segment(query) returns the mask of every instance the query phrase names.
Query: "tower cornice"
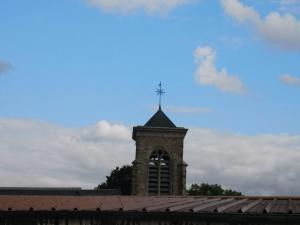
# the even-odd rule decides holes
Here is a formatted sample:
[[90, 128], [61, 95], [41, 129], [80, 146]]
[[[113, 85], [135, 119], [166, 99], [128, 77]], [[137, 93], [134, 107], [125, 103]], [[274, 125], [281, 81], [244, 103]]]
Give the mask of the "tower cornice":
[[156, 127], [138, 126], [134, 126], [133, 129], [132, 137], [135, 141], [137, 136], [158, 136], [173, 137], [177, 137], [184, 138], [188, 130], [187, 128], [181, 127], [168, 128], [164, 127]]

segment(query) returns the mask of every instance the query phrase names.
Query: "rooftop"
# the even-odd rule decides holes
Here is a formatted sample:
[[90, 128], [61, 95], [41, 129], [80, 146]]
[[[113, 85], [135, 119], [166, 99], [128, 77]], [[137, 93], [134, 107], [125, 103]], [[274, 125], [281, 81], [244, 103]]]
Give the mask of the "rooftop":
[[0, 196], [3, 195], [37, 195], [42, 196], [40, 195], [53, 196], [94, 196], [101, 195], [99, 196], [106, 195], [119, 195], [121, 190], [117, 189], [103, 189], [99, 190], [89, 189], [90, 190], [80, 188], [78, 187], [58, 187], [54, 188], [48, 187], [0, 187]]
[[300, 197], [284, 197], [276, 196], [272, 197], [252, 196], [202, 196], [192, 197], [188, 196], [180, 197], [182, 196], [148, 197], [126, 196], [24, 196], [2, 195], [0, 198], [0, 212], [11, 211], [78, 211], [129, 212], [156, 213], [160, 212], [169, 213], [173, 212], [195, 214], [201, 213], [228, 214], [296, 214], [300, 215]]
[[158, 110], [153, 116], [152, 116], [144, 126], [149, 127], [163, 127], [172, 128], [176, 128], [176, 126], [167, 116], [162, 110], [160, 106]]

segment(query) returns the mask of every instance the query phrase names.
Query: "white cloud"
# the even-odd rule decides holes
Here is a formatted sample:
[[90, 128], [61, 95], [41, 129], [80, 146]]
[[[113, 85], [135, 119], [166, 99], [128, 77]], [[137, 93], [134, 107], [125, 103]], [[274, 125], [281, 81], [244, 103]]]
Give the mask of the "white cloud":
[[245, 88], [243, 84], [238, 77], [233, 75], [229, 75], [226, 69], [223, 68], [222, 70], [218, 71], [215, 65], [216, 52], [211, 48], [206, 46], [204, 47], [199, 47], [195, 50], [194, 55], [195, 61], [198, 66], [195, 76], [196, 81], [201, 85], [210, 85], [215, 87], [223, 91], [233, 92], [241, 94], [245, 92]]
[[0, 119], [0, 186], [72, 186], [93, 187], [105, 180], [105, 177], [113, 167], [125, 164], [130, 164], [133, 160], [135, 152], [134, 146], [130, 139], [131, 132], [127, 127], [120, 125], [112, 125], [106, 121], [102, 121], [95, 125], [78, 129], [70, 129], [42, 122], [7, 119]]
[[229, 15], [235, 19], [240, 23], [245, 24], [249, 24], [253, 26], [257, 34], [267, 42], [282, 48], [289, 49], [300, 49], [300, 22], [297, 18], [292, 15], [288, 13], [282, 15], [277, 12], [271, 12], [264, 18], [261, 17], [256, 10], [250, 7], [243, 4], [238, 0], [220, 0], [225, 11]]
[[2, 61], [0, 61], [0, 75], [7, 73], [8, 71], [13, 69], [13, 67], [10, 63]]
[[[92, 188], [103, 181], [111, 169], [124, 164], [129, 164], [133, 161], [135, 153], [134, 143], [130, 136], [132, 129], [121, 125], [116, 125], [103, 121], [95, 125], [76, 129], [69, 129], [64, 127], [43, 122], [11, 119], [0, 119], [0, 186], [78, 186], [88, 188]], [[246, 194], [294, 194], [300, 195], [300, 185], [299, 181], [300, 173], [300, 135], [276, 134], [268, 134], [253, 136], [219, 132], [207, 129], [190, 128], [185, 141], [184, 158], [188, 165], [188, 183], [199, 182], [217, 183], [241, 191]], [[87, 138], [88, 134], [92, 138]]]
[[171, 10], [179, 6], [187, 3], [191, 0], [85, 0], [91, 5], [97, 7], [105, 11], [113, 12], [130, 13], [141, 9], [151, 14], [156, 13], [166, 13]]
[[210, 109], [206, 107], [186, 107], [170, 106], [166, 106], [166, 111], [173, 112], [171, 113], [188, 114], [198, 114], [211, 112], [211, 109]]
[[279, 79], [280, 79], [280, 81], [288, 85], [299, 87], [300, 87], [300, 78], [298, 78], [298, 77], [287, 74], [282, 74], [284, 75], [281, 75]]
[[96, 141], [100, 141], [104, 139], [119, 140], [126, 140], [130, 139], [131, 135], [131, 133], [128, 129], [128, 128], [120, 124], [115, 124], [111, 125], [109, 122], [105, 121], [99, 121], [97, 124], [83, 129], [83, 133], [82, 137], [86, 139], [87, 140]]
[[260, 17], [258, 13], [252, 8], [244, 5], [237, 0], [221, 0], [221, 2], [224, 8], [225, 12], [232, 16], [233, 17], [239, 22], [241, 23], [245, 22], [258, 23], [260, 22]]
[[251, 136], [227, 133], [221, 133], [216, 131], [205, 129], [190, 129], [185, 142], [185, 158], [189, 165], [188, 170], [188, 181], [190, 184], [194, 182], [207, 182], [212, 184], [217, 183], [233, 189], [241, 191], [246, 194], [283, 195], [300, 195], [300, 183], [298, 182], [300, 174], [300, 167], [299, 163], [300, 157], [300, 135], [276, 134], [270, 134]]

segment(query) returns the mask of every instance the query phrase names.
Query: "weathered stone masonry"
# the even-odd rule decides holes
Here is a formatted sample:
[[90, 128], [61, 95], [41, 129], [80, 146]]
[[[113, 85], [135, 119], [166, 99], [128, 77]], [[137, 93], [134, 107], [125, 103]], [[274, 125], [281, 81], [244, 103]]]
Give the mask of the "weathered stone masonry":
[[[184, 138], [187, 132], [187, 129], [180, 127], [176, 127], [163, 112], [160, 108], [157, 113], [143, 126], [137, 126], [133, 128], [133, 138], [136, 142], [136, 154], [135, 159], [133, 162], [132, 187], [132, 194], [141, 196], [166, 194], [159, 191], [156, 194], [150, 193], [148, 189], [149, 185], [149, 162], [151, 154], [155, 151], [160, 151], [167, 152], [170, 158], [169, 181], [169, 195], [181, 195], [185, 192], [186, 178], [186, 168], [187, 164], [183, 161], [183, 156]], [[160, 181], [160, 175], [158, 172], [158, 178]]]

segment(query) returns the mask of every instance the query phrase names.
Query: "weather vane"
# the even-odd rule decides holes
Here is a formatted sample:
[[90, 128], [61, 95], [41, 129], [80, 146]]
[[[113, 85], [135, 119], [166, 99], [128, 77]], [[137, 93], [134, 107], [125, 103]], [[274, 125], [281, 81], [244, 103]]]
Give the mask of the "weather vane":
[[156, 91], [157, 95], [159, 95], [159, 110], [161, 107], [161, 99], [162, 95], [166, 92], [162, 89], [161, 81], [159, 84], [159, 87]]

